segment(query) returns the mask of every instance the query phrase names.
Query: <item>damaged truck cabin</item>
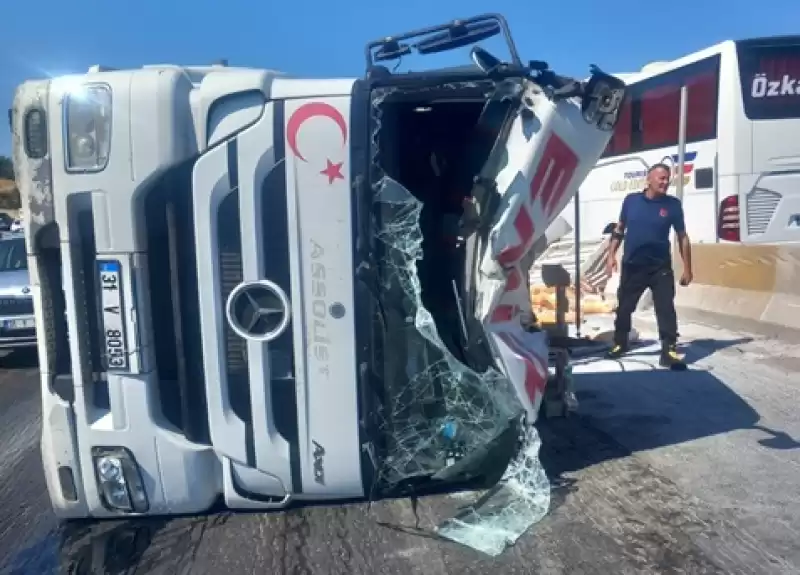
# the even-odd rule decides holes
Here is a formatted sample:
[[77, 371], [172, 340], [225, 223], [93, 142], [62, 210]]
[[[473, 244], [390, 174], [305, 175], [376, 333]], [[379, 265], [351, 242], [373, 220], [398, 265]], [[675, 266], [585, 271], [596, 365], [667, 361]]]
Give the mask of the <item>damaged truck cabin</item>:
[[[13, 113], [15, 163], [30, 222], [27, 236], [43, 390], [42, 457], [52, 504], [60, 518], [191, 513], [207, 510], [220, 496], [231, 509], [278, 509], [293, 500], [326, 500], [412, 493], [427, 486], [515, 480], [523, 488], [546, 489], [546, 478], [524, 472], [536, 463], [534, 423], [548, 374], [547, 336], [525, 323], [531, 311], [526, 279], [532, 247], [570, 199], [606, 147], [625, 86], [596, 69], [585, 83], [559, 77], [540, 62], [521, 63], [503, 18], [485, 15], [369, 44], [367, 74], [361, 79], [308, 80], [257, 69], [161, 66], [130, 70], [93, 69], [85, 75], [26, 82], [17, 90]], [[504, 33], [511, 57], [505, 62], [474, 46], [471, 66], [395, 75], [381, 64], [411, 50], [423, 55], [468, 45]]]

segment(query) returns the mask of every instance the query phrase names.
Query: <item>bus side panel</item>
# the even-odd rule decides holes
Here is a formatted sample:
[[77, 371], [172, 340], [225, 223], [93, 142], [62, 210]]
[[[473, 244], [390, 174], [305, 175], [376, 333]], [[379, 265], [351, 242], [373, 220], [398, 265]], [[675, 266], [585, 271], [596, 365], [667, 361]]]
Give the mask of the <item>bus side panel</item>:
[[744, 243], [800, 242], [800, 140], [795, 136], [800, 130], [800, 119], [786, 119], [777, 120], [752, 120], [752, 174], [743, 175], [740, 179], [739, 196], [741, 219], [741, 238]]
[[[673, 179], [669, 194], [677, 194], [677, 146], [669, 146], [632, 155], [601, 160], [580, 188], [580, 221], [582, 241], [600, 240], [604, 227], [609, 223], [618, 221], [622, 201], [627, 194], [641, 191], [645, 188], [647, 167], [660, 162], [673, 167]], [[697, 182], [697, 170], [716, 170], [717, 140], [706, 140], [687, 145], [683, 173], [683, 202], [687, 231], [694, 242], [715, 242], [717, 238], [716, 226], [717, 220], [717, 198], [716, 179], [712, 179], [712, 186], [708, 186], [706, 181], [701, 180], [699, 188]], [[561, 215], [574, 228], [574, 203], [570, 203]]]
[[580, 195], [572, 199], [561, 214], [573, 230], [576, 224], [574, 203], [577, 199], [580, 204], [580, 232], [582, 241], [590, 241], [601, 238], [603, 231], [607, 224], [618, 220], [622, 200], [629, 191], [627, 182], [623, 181], [622, 175], [626, 172], [635, 172], [644, 170], [644, 166], [634, 158], [626, 158], [620, 162], [608, 165], [602, 160], [592, 171], [580, 187]]
[[[718, 166], [720, 178], [750, 173], [753, 171], [752, 158], [752, 123], [745, 116], [741, 93], [739, 67], [735, 47], [732, 43], [722, 51], [721, 58], [719, 81], [718, 114], [717, 130], [719, 159]], [[720, 193], [720, 202], [727, 195]]]
[[[717, 217], [719, 189], [718, 178], [712, 177], [709, 182], [705, 177], [698, 178], [698, 173], [704, 172], [714, 174], [716, 170], [717, 144], [717, 139], [687, 144], [683, 173], [684, 186], [682, 202], [687, 233], [694, 243], [715, 243], [717, 239]], [[676, 180], [670, 189], [671, 194], [677, 194]], [[672, 155], [673, 159], [677, 157], [677, 149], [674, 148], [667, 153]], [[677, 163], [672, 163], [675, 167], [673, 172], [678, 172]]]
[[796, 136], [800, 128], [800, 36], [765, 38], [739, 42], [737, 46], [738, 64], [735, 68], [737, 85], [730, 87], [730, 93], [740, 95], [737, 99], [737, 116], [750, 127], [751, 134], [748, 144], [750, 166], [742, 166], [739, 189], [739, 201], [741, 217], [741, 238], [744, 243], [800, 242], [800, 141]]
[[780, 172], [765, 172], [739, 177], [740, 182], [741, 238], [743, 243], [754, 244], [788, 242], [800, 242], [800, 166], [795, 170]]

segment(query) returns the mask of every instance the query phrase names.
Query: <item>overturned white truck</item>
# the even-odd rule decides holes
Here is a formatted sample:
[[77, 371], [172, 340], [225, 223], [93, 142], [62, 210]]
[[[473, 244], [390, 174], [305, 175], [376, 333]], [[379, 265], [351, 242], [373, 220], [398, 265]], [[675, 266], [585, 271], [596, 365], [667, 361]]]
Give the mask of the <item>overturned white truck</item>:
[[[29, 264], [35, 302], [43, 404], [42, 454], [50, 497], [58, 517], [69, 518], [202, 512], [220, 498], [232, 509], [273, 509], [297, 501], [408, 494], [427, 486], [481, 479], [497, 482], [536, 437], [533, 428], [548, 373], [547, 335], [529, 326], [530, 300], [525, 279], [531, 247], [571, 198], [607, 145], [625, 89], [622, 82], [595, 69], [587, 82], [558, 77], [542, 62], [522, 64], [503, 18], [490, 14], [381, 40], [368, 45], [368, 73], [360, 79], [302, 79], [256, 68], [155, 66], [132, 70], [91, 69], [87, 74], [26, 82], [17, 89], [12, 116], [15, 164], [28, 220]], [[411, 52], [428, 54], [465, 46], [497, 34], [505, 35], [511, 58], [505, 62], [474, 46], [471, 66], [396, 75], [380, 64]]]

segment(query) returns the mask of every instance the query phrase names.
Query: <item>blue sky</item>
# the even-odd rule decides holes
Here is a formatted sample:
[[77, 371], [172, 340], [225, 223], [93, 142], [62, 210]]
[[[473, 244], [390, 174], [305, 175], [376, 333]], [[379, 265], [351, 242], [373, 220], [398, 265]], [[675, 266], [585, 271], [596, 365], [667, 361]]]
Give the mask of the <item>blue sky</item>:
[[505, 14], [523, 59], [544, 59], [562, 73], [584, 76], [590, 62], [610, 72], [634, 71], [649, 61], [674, 58], [723, 40], [766, 35], [800, 33], [800, 2], [796, 0], [657, 2], [578, 0], [496, 0], [488, 3], [477, 0], [409, 0], [405, 2], [303, 0], [150, 0], [103, 2], [96, 0], [40, 0], [34, 4], [20, 0], [10, 0], [3, 7], [3, 31], [0, 54], [0, 154], [9, 155], [10, 140], [4, 113], [10, 106], [14, 88], [25, 79], [85, 70], [90, 65], [98, 63], [114, 67], [134, 67], [147, 63], [205, 64], [226, 57], [230, 64], [278, 69], [296, 76], [359, 76], [364, 70], [363, 49], [365, 42], [379, 37], [489, 11]]

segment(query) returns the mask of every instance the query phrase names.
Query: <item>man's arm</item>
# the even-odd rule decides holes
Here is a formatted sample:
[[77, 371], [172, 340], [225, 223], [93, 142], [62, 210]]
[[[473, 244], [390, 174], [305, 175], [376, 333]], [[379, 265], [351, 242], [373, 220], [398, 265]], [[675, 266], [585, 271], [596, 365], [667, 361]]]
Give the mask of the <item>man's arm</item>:
[[608, 248], [608, 255], [610, 258], [614, 258], [621, 244], [624, 235], [625, 224], [621, 219], [616, 225], [614, 230], [612, 233]]
[[672, 224], [677, 236], [679, 250], [683, 263], [684, 272], [682, 280], [689, 279], [686, 283], [690, 282], [693, 276], [692, 260], [690, 239], [686, 231], [685, 226], [684, 211], [683, 213], [682, 204], [678, 200], [676, 214]]
[[622, 241], [627, 223], [627, 215], [629, 200], [627, 195], [622, 204], [619, 220], [611, 234], [611, 238], [609, 242], [607, 253], [607, 262], [616, 262], [616, 255]]

